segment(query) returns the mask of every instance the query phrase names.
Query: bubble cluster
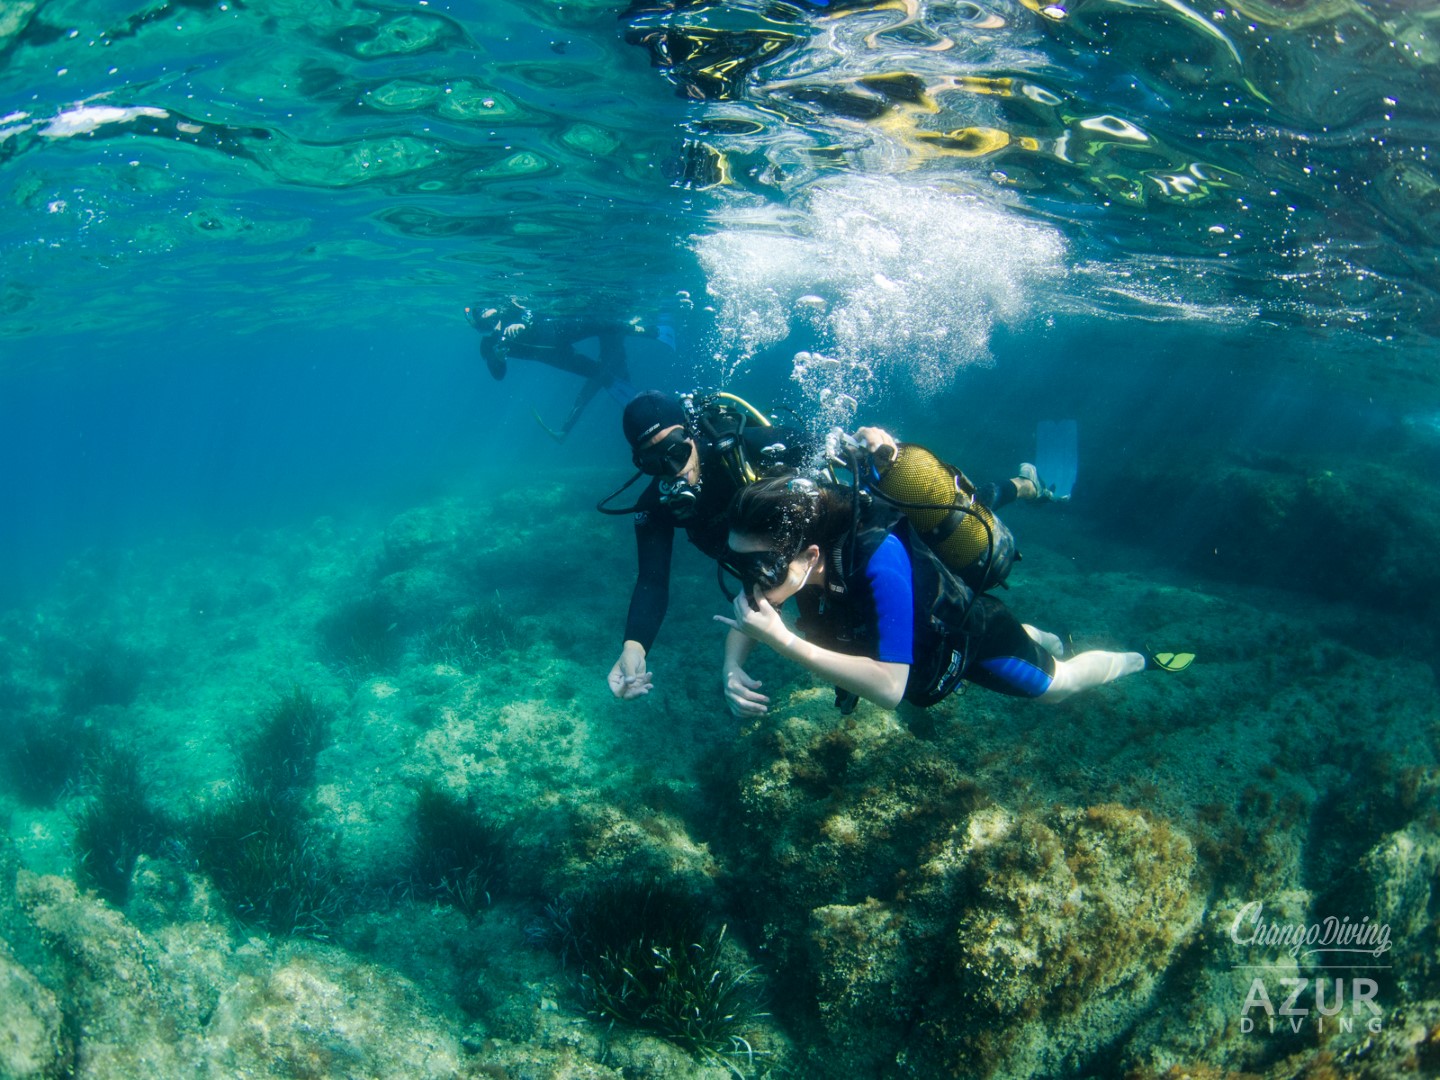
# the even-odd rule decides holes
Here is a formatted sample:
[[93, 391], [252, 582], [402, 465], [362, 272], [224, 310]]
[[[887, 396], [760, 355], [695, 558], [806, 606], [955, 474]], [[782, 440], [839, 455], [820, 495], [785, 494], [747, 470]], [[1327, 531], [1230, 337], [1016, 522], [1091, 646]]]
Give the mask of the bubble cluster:
[[815, 419], [817, 431], [833, 428], [850, 429], [856, 417], [860, 401], [868, 399], [874, 387], [874, 373], [865, 361], [856, 359], [844, 360], [802, 350], [794, 356], [791, 379], [800, 389], [804, 397], [819, 410]]
[[[729, 375], [763, 349], [781, 342], [798, 327], [811, 327], [818, 348], [849, 372], [862, 366], [881, 390], [898, 377], [925, 395], [940, 391], [963, 368], [990, 362], [989, 340], [995, 324], [1023, 318], [1037, 287], [1055, 282], [1063, 273], [1067, 249], [1058, 231], [965, 193], [911, 181], [850, 176], [817, 186], [800, 199], [783, 228], [740, 220], [696, 240], [696, 251], [719, 309], [719, 361]], [[796, 381], [808, 390], [816, 381], [814, 364], [797, 365]]]

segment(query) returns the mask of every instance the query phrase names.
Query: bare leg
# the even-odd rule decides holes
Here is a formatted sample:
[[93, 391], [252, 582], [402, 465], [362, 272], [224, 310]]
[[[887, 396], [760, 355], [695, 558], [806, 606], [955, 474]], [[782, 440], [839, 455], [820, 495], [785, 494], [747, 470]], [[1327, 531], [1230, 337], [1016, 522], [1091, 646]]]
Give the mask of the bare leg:
[[1146, 661], [1142, 654], [1133, 652], [1112, 652], [1092, 650], [1074, 656], [1067, 660], [1056, 660], [1054, 678], [1050, 687], [1038, 699], [1047, 702], [1059, 702], [1077, 693], [1143, 670]]

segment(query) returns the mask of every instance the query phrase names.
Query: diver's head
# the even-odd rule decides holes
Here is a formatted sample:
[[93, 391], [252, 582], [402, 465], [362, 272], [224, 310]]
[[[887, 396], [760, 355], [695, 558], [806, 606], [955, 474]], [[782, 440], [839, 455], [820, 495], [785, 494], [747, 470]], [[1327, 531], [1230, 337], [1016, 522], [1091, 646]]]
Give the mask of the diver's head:
[[723, 564], [740, 579], [747, 595], [753, 598], [764, 598], [777, 607], [814, 580], [818, 584], [823, 581], [823, 558], [820, 546], [813, 544], [805, 546], [796, 551], [772, 547], [765, 538], [731, 531]]
[[623, 417], [623, 429], [632, 449], [632, 461], [640, 472], [656, 477], [659, 502], [676, 520], [686, 521], [698, 510], [701, 480], [699, 446], [689, 430], [685, 409], [677, 398], [652, 390], [638, 395], [627, 404]]
[[489, 333], [500, 329], [499, 321], [500, 311], [497, 307], [476, 303], [465, 307], [465, 315], [468, 322], [477, 330], [483, 333]]
[[777, 606], [813, 580], [822, 580], [824, 572], [822, 552], [848, 528], [851, 516], [847, 490], [830, 485], [823, 486], [789, 471], [748, 484], [734, 497], [729, 510], [730, 530], [726, 563], [753, 596], [763, 596]]
[[676, 397], [655, 391], [646, 391], [633, 398], [625, 407], [622, 422], [625, 435], [632, 448], [632, 459], [637, 469], [649, 475], [664, 477], [680, 477], [695, 473], [690, 482], [698, 482], [698, 448], [687, 427], [684, 408]]

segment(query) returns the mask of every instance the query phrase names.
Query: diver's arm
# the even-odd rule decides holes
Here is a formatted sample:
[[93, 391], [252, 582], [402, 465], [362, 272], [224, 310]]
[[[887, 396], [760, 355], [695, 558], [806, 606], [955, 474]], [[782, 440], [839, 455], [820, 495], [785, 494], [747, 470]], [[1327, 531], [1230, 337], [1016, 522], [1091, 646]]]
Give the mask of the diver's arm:
[[636, 582], [633, 589], [625, 629], [625, 638], [639, 643], [648, 654], [666, 614], [675, 528], [669, 522], [656, 520], [654, 512], [638, 514], [635, 526], [638, 565]]
[[647, 514], [638, 514], [635, 526], [639, 571], [632, 595], [621, 653], [608, 674], [607, 681], [612, 693], [619, 699], [628, 700], [648, 694], [654, 678], [648, 670], [646, 659], [668, 606], [668, 587], [671, 556], [673, 548], [673, 528], [666, 524], [656, 522]]
[[800, 664], [823, 679], [887, 709], [895, 709], [902, 699], [907, 685], [911, 665], [873, 660], [869, 658], [845, 654], [822, 648], [791, 633], [786, 641], [776, 647], [776, 651]]
[[778, 653], [794, 661], [825, 680], [886, 708], [894, 709], [902, 699], [908, 682], [911, 664], [887, 662], [846, 654], [823, 648], [799, 637], [787, 627], [773, 606], [762, 598], [753, 601], [742, 594], [735, 599], [735, 620], [716, 616], [718, 620], [753, 639], [768, 645]]

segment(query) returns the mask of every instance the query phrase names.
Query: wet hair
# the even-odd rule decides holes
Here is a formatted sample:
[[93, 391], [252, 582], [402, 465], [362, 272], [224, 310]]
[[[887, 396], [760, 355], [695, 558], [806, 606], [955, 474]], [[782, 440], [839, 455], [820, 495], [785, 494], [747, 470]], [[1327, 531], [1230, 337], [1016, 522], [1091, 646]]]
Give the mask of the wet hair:
[[728, 514], [731, 531], [747, 536], [769, 540], [774, 550], [792, 557], [811, 543], [824, 550], [848, 531], [852, 524], [853, 496], [850, 489], [832, 484], [819, 484], [789, 469], [763, 478], [742, 488], [732, 500]]

